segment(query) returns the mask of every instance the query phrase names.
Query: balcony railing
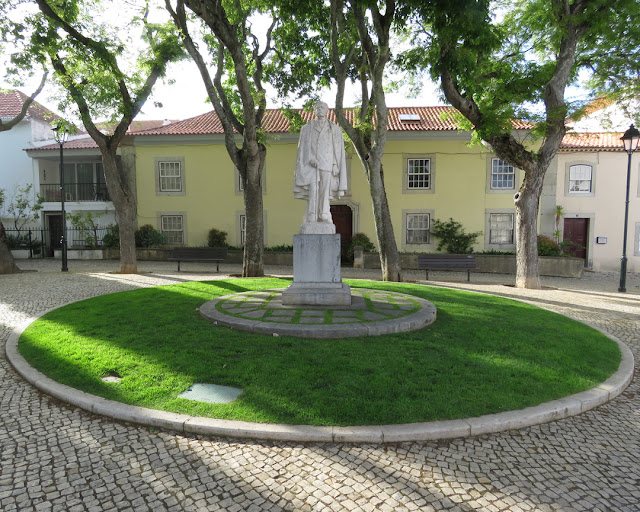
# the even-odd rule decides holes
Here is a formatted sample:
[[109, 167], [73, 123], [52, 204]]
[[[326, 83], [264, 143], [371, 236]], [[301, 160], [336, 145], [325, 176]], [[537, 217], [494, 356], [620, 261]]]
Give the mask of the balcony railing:
[[[65, 197], [65, 201], [76, 202], [99, 201], [110, 201], [110, 197], [105, 183], [65, 183], [64, 187]], [[40, 193], [46, 202], [61, 202], [61, 195], [60, 184], [40, 184]]]

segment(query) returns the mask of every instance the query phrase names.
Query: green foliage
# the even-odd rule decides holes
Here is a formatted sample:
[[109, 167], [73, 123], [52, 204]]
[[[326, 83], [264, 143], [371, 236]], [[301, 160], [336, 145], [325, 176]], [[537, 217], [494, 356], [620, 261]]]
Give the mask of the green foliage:
[[466, 233], [461, 223], [457, 222], [451, 218], [447, 221], [441, 221], [435, 218], [431, 231], [432, 235], [440, 239], [436, 250], [440, 251], [444, 248], [448, 253], [457, 254], [468, 254], [474, 252], [472, 247], [478, 237], [483, 232]]
[[167, 239], [166, 234], [156, 229], [151, 224], [147, 224], [140, 227], [135, 233], [136, 247], [147, 248], [157, 247], [166, 243]]
[[562, 256], [562, 248], [559, 243], [544, 235], [538, 235], [538, 256]]
[[210, 247], [227, 247], [228, 245], [226, 242], [227, 232], [213, 228], [211, 228], [208, 234], [208, 241], [207, 245]]
[[90, 212], [79, 212], [75, 214], [69, 215], [68, 218], [74, 228], [80, 231], [79, 236], [81, 236], [84, 241], [86, 246], [93, 248], [98, 247], [100, 241], [97, 232], [100, 227], [97, 220], [104, 215], [104, 213]]
[[30, 249], [34, 251], [34, 253], [39, 254], [42, 243], [40, 240], [29, 240], [29, 234], [17, 235], [7, 234], [7, 244], [10, 249]]
[[36, 194], [35, 201], [32, 198], [32, 193], [33, 185], [29, 184], [24, 186], [18, 186], [14, 195], [5, 206], [6, 201], [4, 197], [4, 191], [0, 191], [0, 207], [6, 207], [7, 215], [13, 218], [14, 227], [17, 231], [19, 236], [21, 231], [26, 223], [35, 220], [39, 219], [39, 212], [45, 199], [40, 194]]
[[362, 246], [364, 252], [375, 252], [376, 249], [374, 245], [365, 233], [357, 233], [352, 236], [352, 240], [348, 248], [347, 247], [346, 255], [349, 260], [353, 261], [354, 255], [354, 250], [356, 246]]
[[576, 250], [583, 249], [585, 247], [570, 240], [558, 242], [544, 235], [538, 235], [538, 252], [539, 256], [550, 256], [559, 257], [557, 256], [568, 257]]
[[119, 248], [120, 244], [119, 229], [119, 225], [115, 224], [110, 224], [112, 225], [107, 226], [107, 230], [105, 235], [103, 237], [102, 243], [104, 247], [113, 248]]
[[270, 252], [292, 252], [293, 250], [293, 246], [291, 245], [282, 244], [282, 245], [271, 246], [269, 247], [265, 247], [264, 250]]
[[486, 250], [478, 252], [475, 254], [486, 255], [515, 255], [515, 252], [511, 251], [501, 251], [493, 249], [489, 250]]

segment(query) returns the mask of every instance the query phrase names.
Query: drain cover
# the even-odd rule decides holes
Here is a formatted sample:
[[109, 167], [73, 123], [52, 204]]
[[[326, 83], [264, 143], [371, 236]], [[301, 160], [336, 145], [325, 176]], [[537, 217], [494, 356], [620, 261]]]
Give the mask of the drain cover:
[[237, 399], [242, 392], [242, 389], [214, 384], [205, 384], [197, 383], [192, 386], [182, 393], [177, 397], [191, 400], [210, 403], [230, 403]]

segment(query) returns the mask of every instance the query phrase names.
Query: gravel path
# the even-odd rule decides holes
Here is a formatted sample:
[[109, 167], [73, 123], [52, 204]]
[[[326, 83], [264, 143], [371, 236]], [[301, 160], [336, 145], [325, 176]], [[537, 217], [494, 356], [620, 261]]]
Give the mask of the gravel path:
[[[246, 441], [183, 435], [120, 423], [86, 413], [42, 394], [19, 378], [1, 352], [0, 362], [0, 511], [13, 511], [241, 511], [286, 510], [299, 511], [394, 511], [417, 510], [498, 511], [559, 510], [640, 511], [640, 386], [637, 379], [614, 401], [576, 417], [511, 432], [448, 441], [373, 445], [308, 444]], [[117, 275], [118, 262], [69, 262], [70, 273], [61, 273], [59, 261], [20, 261], [21, 269], [38, 271], [0, 277], [0, 342], [3, 346], [12, 328], [48, 308], [100, 294], [183, 281], [226, 277], [240, 271], [239, 266], [222, 265], [220, 274], [208, 274], [208, 266], [192, 264], [188, 272], [176, 273], [174, 264], [141, 261], [138, 275]], [[590, 323], [620, 338], [640, 358], [640, 274], [629, 274], [626, 294], [617, 293], [617, 273], [586, 273], [583, 279], [544, 278], [545, 290], [518, 290], [510, 286], [514, 276], [474, 274], [470, 285], [462, 273], [432, 273], [430, 283], [518, 298]], [[379, 271], [343, 270], [343, 277], [379, 279]], [[291, 275], [291, 268], [267, 267], [269, 275]], [[407, 272], [405, 279], [423, 279], [423, 272]]]

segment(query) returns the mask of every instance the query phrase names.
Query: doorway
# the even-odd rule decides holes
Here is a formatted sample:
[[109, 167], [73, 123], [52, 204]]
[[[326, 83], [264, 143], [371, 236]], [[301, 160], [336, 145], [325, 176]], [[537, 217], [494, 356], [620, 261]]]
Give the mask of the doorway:
[[330, 210], [334, 224], [336, 228], [336, 233], [340, 234], [341, 238], [341, 256], [344, 261], [348, 247], [351, 243], [353, 234], [353, 212], [350, 206], [346, 205], [330, 205]]
[[588, 231], [589, 223], [589, 219], [585, 218], [564, 218], [564, 232], [563, 241], [569, 241], [573, 243], [566, 246], [564, 252], [574, 257], [580, 258], [585, 260], [585, 267], [587, 262]]
[[45, 254], [50, 257], [53, 257], [54, 253], [54, 249], [61, 249], [61, 241], [63, 233], [62, 222], [62, 214], [53, 215], [47, 215], [47, 229], [48, 231], [46, 239], [46, 250]]

